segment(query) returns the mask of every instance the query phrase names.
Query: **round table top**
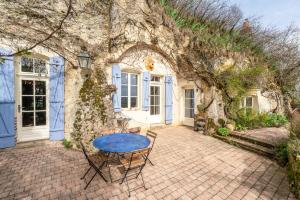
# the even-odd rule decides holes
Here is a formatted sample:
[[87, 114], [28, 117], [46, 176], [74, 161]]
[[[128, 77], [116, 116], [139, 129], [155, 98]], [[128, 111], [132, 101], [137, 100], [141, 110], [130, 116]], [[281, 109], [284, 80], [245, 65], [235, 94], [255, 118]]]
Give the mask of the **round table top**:
[[150, 143], [150, 140], [145, 136], [136, 134], [128, 133], [116, 133], [112, 134], [106, 135], [99, 137], [97, 137], [93, 142], [93, 146], [96, 148], [101, 150], [105, 152], [110, 152], [121, 153], [130, 152], [148, 147]]

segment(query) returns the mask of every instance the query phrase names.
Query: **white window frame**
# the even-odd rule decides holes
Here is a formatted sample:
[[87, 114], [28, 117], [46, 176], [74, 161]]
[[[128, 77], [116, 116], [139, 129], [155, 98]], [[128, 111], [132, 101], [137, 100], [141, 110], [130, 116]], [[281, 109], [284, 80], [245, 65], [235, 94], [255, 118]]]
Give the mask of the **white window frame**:
[[[243, 108], [253, 108], [254, 100], [253, 96], [246, 96], [245, 98], [244, 96], [243, 103]], [[247, 103], [247, 98], [251, 98], [252, 104], [251, 102], [251, 106], [247, 106], [246, 101]]]
[[[18, 71], [20, 75], [28, 75], [34, 77], [48, 77], [49, 73], [49, 71], [50, 67], [49, 69], [48, 59], [44, 57], [37, 55], [34, 55], [30, 56], [20, 56], [18, 60], [19, 60], [19, 69]], [[35, 60], [43, 60], [45, 63], [45, 68], [46, 66], [45, 73], [41, 73], [35, 72], [35, 70], [33, 67], [33, 72], [23, 72], [22, 69], [22, 59], [23, 57], [30, 58], [28, 59], [33, 59], [35, 63]]]
[[[124, 110], [138, 110], [140, 106], [139, 105], [140, 97], [139, 93], [140, 87], [140, 80], [139, 75], [138, 73], [134, 73], [125, 71], [122, 71], [121, 74], [126, 73], [128, 78], [127, 86], [128, 92], [127, 100], [128, 102], [128, 106], [126, 107], [122, 107], [122, 97], [126, 97], [127, 96], [122, 96], [122, 90], [121, 93], [121, 109]], [[132, 86], [130, 78], [131, 75], [136, 75], [137, 77], [137, 96], [131, 96], [131, 86]], [[131, 97], [135, 97], [137, 98], [136, 107], [131, 107]], [[122, 84], [122, 74], [121, 77], [121, 91], [124, 84]]]

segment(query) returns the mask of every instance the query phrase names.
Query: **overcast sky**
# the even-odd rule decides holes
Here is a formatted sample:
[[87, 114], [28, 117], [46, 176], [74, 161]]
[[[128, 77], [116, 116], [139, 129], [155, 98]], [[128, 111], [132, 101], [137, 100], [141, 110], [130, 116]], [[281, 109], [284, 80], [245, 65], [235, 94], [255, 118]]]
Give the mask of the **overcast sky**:
[[300, 0], [229, 0], [232, 4], [236, 4], [240, 7], [244, 14], [244, 18], [254, 16], [260, 17], [260, 21], [267, 26], [274, 26], [282, 29], [286, 27], [292, 23], [300, 29]]

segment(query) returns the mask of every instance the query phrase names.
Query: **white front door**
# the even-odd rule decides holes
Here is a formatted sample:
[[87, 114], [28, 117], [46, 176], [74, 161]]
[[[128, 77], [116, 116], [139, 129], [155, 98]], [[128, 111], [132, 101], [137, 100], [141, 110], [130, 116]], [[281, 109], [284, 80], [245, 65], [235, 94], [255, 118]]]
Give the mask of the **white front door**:
[[162, 119], [161, 118], [161, 86], [159, 85], [151, 85], [150, 88], [150, 123], [161, 123]]
[[185, 97], [184, 102], [184, 119], [183, 124], [189, 126], [194, 126], [194, 122], [195, 104], [195, 94], [194, 89], [185, 89], [184, 92]]
[[[17, 141], [27, 141], [43, 139], [49, 138], [49, 122], [48, 118], [49, 112], [49, 93], [48, 80], [47, 76], [35, 75], [35, 73], [29, 73], [25, 74], [21, 72], [17, 75], [16, 86], [16, 96], [17, 128]], [[21, 67], [24, 68], [24, 66]]]

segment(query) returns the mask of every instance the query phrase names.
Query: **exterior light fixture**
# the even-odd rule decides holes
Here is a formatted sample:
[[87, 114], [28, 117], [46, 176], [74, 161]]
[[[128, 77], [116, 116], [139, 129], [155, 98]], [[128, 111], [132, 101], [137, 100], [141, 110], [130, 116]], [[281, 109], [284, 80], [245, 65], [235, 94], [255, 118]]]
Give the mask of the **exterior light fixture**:
[[83, 48], [80, 52], [80, 54], [78, 56], [78, 60], [80, 68], [85, 69], [89, 69], [90, 67], [91, 62], [91, 58], [87, 51], [84, 49]]

